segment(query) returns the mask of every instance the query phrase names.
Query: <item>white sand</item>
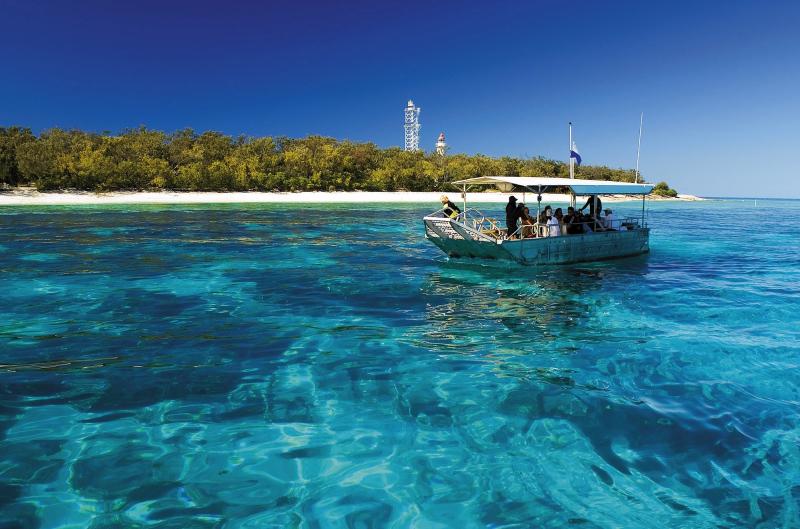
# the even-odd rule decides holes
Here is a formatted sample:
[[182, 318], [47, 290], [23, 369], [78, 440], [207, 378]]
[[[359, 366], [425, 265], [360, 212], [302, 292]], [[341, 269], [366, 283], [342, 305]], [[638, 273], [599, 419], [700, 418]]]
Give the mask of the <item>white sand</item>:
[[[120, 192], [98, 193], [75, 191], [41, 193], [29, 188], [0, 191], [0, 206], [31, 205], [93, 205], [116, 204], [202, 204], [225, 203], [423, 203], [438, 204], [442, 193], [436, 192], [307, 192], [287, 193], [249, 192]], [[468, 203], [506, 203], [510, 194], [490, 192], [491, 193], [468, 193]], [[568, 195], [552, 194], [542, 194], [542, 203], [563, 203], [569, 201]], [[621, 196], [603, 197], [604, 202], [614, 202], [639, 199]], [[459, 192], [446, 193], [453, 202], [460, 204], [462, 200]], [[532, 194], [526, 194], [525, 199], [527, 203], [535, 203], [536, 197]], [[699, 199], [690, 195], [680, 195], [679, 200], [694, 200]], [[523, 193], [513, 193], [519, 200], [523, 200]]]

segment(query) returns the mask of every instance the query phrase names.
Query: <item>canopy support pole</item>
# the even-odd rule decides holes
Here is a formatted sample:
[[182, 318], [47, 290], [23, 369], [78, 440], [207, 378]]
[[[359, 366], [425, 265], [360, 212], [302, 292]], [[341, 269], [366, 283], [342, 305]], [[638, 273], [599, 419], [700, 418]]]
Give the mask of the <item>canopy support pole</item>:
[[467, 207], [466, 188], [466, 184], [463, 184], [462, 187], [463, 209], [464, 218], [464, 222], [466, 225], [467, 215]]
[[[538, 224], [540, 218], [541, 212], [541, 202], [542, 198], [541, 193], [541, 185], [538, 186], [537, 201], [537, 211], [536, 224]], [[538, 232], [537, 235], [538, 237]]]
[[645, 203], [646, 195], [643, 194], [642, 207], [642, 221], [641, 225], [642, 229], [644, 227], [645, 219]]

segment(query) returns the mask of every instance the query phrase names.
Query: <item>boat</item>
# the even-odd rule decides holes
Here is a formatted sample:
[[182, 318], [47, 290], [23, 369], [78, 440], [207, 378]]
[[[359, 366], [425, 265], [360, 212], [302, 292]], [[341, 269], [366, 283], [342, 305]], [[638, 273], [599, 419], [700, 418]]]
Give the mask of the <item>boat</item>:
[[[500, 176], [487, 176], [454, 181], [462, 189], [463, 211], [448, 217], [446, 207], [423, 218], [425, 237], [451, 258], [502, 261], [528, 265], [548, 265], [586, 262], [633, 256], [649, 252], [649, 230], [645, 216], [645, 200], [654, 187], [649, 184], [563, 178]], [[521, 226], [513, 233], [508, 233], [505, 225], [475, 209], [467, 207], [467, 186], [492, 186], [503, 192], [522, 193], [524, 203], [527, 192], [536, 196], [538, 208], [536, 219], [540, 219], [542, 193], [567, 193], [570, 197], [570, 205], [575, 206], [578, 197], [597, 197], [605, 195], [628, 195], [642, 198], [642, 217], [613, 219], [611, 227], [594, 218], [581, 223], [580, 234], [558, 234], [562, 229], [536, 223], [531, 226]]]

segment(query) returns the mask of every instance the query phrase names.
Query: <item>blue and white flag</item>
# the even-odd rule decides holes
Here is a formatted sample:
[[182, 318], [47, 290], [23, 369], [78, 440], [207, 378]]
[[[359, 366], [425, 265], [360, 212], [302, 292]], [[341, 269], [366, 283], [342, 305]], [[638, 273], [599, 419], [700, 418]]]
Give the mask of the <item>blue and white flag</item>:
[[574, 158], [576, 160], [575, 164], [580, 167], [582, 159], [577, 149], [577, 147], [574, 141], [573, 140], [572, 145], [570, 152], [570, 158]]

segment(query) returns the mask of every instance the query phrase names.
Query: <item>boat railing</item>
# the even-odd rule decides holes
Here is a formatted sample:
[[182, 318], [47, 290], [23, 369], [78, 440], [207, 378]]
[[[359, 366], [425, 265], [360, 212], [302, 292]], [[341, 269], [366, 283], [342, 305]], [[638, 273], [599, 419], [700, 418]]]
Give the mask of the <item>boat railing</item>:
[[[558, 235], [552, 234], [554, 226], [541, 223], [525, 224], [519, 225], [516, 231], [509, 235], [506, 228], [500, 224], [499, 220], [475, 208], [469, 208], [455, 215], [448, 215], [443, 208], [427, 216], [435, 218], [451, 219], [482, 235], [497, 240], [543, 238]], [[569, 224], [561, 223], [559, 231], [561, 236], [611, 231], [630, 231], [644, 227], [640, 218], [629, 217], [612, 220], [610, 226], [606, 227], [604, 219]], [[581, 228], [579, 233], [568, 233], [568, 226], [577, 226]]]
[[[612, 220], [609, 227], [601, 220], [595, 220], [568, 224], [562, 223], [558, 225], [549, 225], [540, 223], [526, 224], [522, 225], [506, 239], [518, 239], [541, 238], [559, 236], [582, 235], [612, 231], [632, 231], [642, 227], [640, 219], [632, 217]], [[568, 233], [568, 226], [580, 226], [582, 230], [578, 233]], [[556, 227], [560, 228], [557, 230], [551, 229]], [[559, 234], [553, 234], [555, 230]]]
[[487, 215], [476, 208], [468, 208], [456, 219], [470, 228], [482, 234], [496, 239], [500, 239], [506, 234], [507, 230], [501, 226], [499, 221], [495, 218]]
[[439, 218], [449, 218], [449, 216], [444, 213], [444, 208], [442, 208], [428, 215], [426, 215], [426, 218], [432, 217]]
[[497, 219], [486, 214], [476, 208], [468, 208], [464, 211], [456, 215], [448, 215], [443, 208], [427, 216], [437, 218], [447, 218], [452, 219], [482, 234], [499, 239], [506, 234], [507, 230], [501, 226]]

